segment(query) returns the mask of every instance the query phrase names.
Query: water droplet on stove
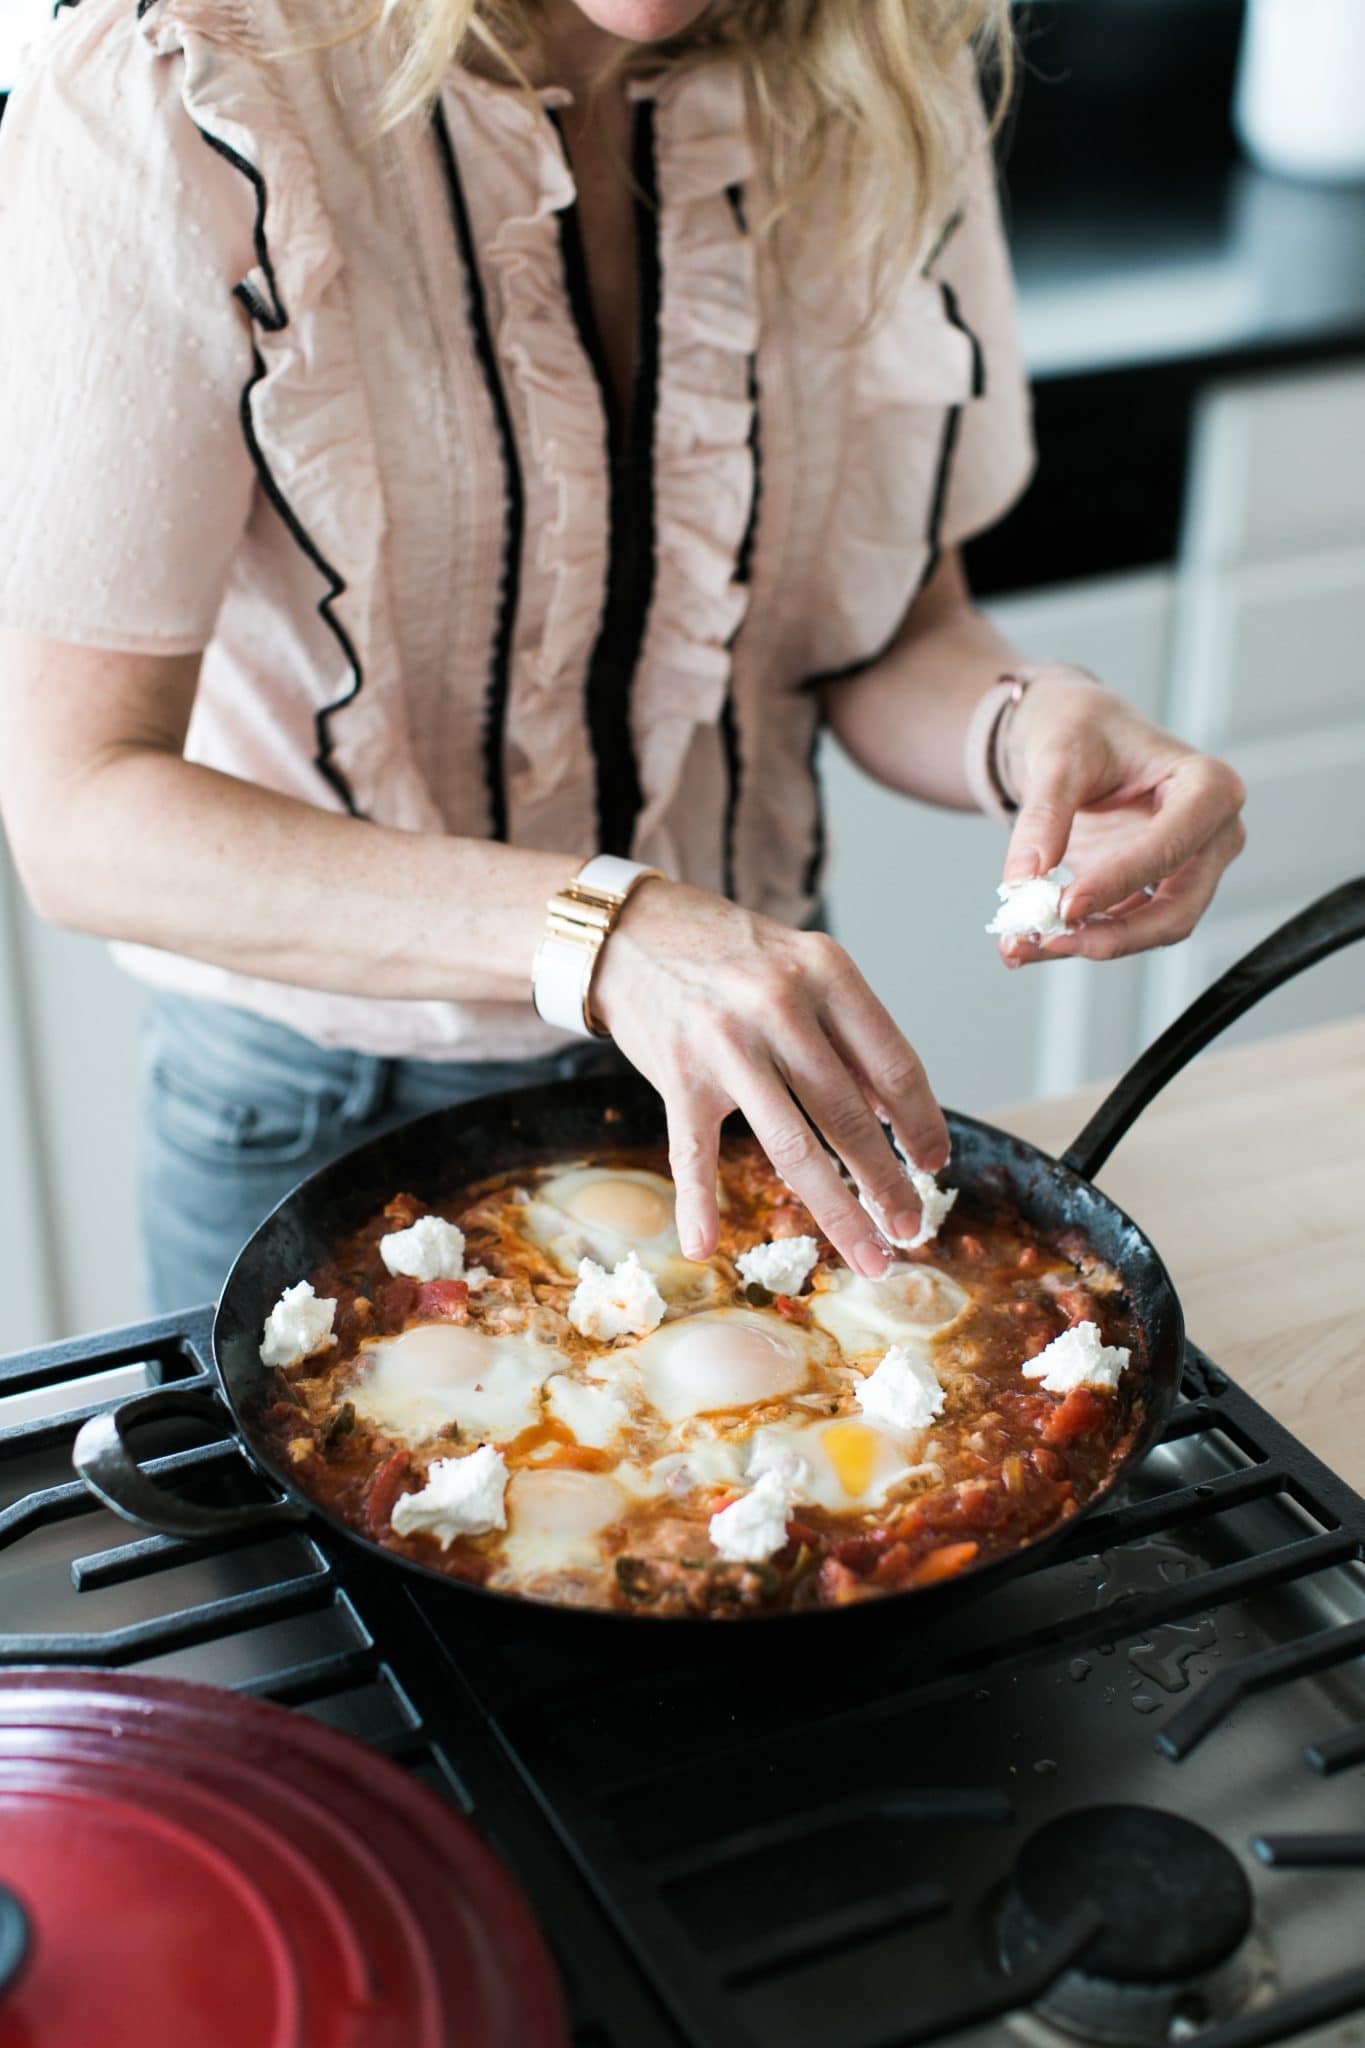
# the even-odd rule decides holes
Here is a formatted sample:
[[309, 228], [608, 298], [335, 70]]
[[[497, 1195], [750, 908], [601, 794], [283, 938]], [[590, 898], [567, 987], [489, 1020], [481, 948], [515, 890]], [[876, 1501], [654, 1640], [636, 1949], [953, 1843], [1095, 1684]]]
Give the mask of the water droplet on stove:
[[1071, 1679], [1078, 1682], [1083, 1681], [1090, 1673], [1092, 1666], [1086, 1658], [1078, 1656], [1072, 1659], [1068, 1667], [1068, 1672]]
[[1041, 1776], [1054, 1775], [1058, 1769], [1058, 1763], [1053, 1759], [1045, 1757], [1035, 1760], [1033, 1767], [1034, 1772]]
[[973, 1699], [977, 1701], [986, 1701], [991, 1697], [989, 1688], [985, 1687], [979, 1687], [973, 1691]]
[[1146, 1714], [1156, 1711], [1159, 1705], [1158, 1700], [1148, 1693], [1137, 1692], [1132, 1695], [1130, 1703], [1135, 1711]]
[[1159, 1623], [1150, 1632], [1150, 1638], [1136, 1642], [1128, 1649], [1128, 1659], [1140, 1676], [1169, 1693], [1181, 1692], [1189, 1687], [1189, 1665], [1197, 1654], [1207, 1651], [1214, 1643], [1217, 1629], [1211, 1616], [1203, 1616], [1193, 1624]]
[[1098, 1647], [1100, 1656], [1113, 1656], [1115, 1648], [1113, 1642], [1108, 1643], [1101, 1643]]
[[1103, 1689], [1102, 1696], [1105, 1704], [1112, 1704], [1117, 1696], [1117, 1688], [1112, 1685], [1106, 1685]]

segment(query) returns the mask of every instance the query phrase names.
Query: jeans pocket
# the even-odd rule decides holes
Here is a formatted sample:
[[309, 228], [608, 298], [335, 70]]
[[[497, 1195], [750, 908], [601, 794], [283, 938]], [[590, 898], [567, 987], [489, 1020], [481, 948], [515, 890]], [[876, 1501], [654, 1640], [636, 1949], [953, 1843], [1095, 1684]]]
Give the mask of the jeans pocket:
[[271, 1089], [246, 1099], [184, 1070], [164, 1054], [153, 1060], [149, 1073], [148, 1112], [153, 1129], [163, 1142], [196, 1162], [241, 1167], [283, 1165], [307, 1156], [317, 1143], [323, 1107], [321, 1095], [304, 1089]]

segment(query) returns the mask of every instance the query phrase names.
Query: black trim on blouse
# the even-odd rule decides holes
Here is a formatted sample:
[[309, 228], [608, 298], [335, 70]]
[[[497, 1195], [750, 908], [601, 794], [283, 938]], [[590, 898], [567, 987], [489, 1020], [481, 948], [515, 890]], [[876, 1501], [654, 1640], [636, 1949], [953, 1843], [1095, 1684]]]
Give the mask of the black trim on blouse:
[[561, 210], [558, 221], [566, 293], [581, 343], [597, 383], [604, 416], [609, 477], [609, 556], [603, 608], [585, 679], [586, 717], [596, 770], [597, 850], [629, 857], [643, 800], [632, 730], [631, 693], [654, 590], [655, 567], [654, 440], [658, 398], [661, 277], [658, 237], [658, 197], [653, 103], [642, 100], [635, 107], [631, 167], [636, 188], [635, 221], [638, 279], [638, 321], [635, 381], [629, 421], [622, 420], [592, 303], [577, 204]]
[[[351, 673], [351, 688], [315, 713], [316, 767], [352, 816], [362, 816], [347, 778], [334, 762], [329, 720], [358, 696], [364, 684], [363, 669], [351, 638], [332, 608], [348, 587], [345, 578], [322, 554], [281, 491], [256, 436], [251, 403], [253, 392], [267, 372], [260, 350], [253, 348], [253, 368], [239, 399], [239, 412], [246, 446], [266, 496], [299, 547], [329, 586], [317, 609], [341, 649]], [[256, 204], [253, 238], [259, 267], [269, 290], [267, 302], [246, 279], [234, 287], [234, 293], [255, 324], [272, 334], [287, 328], [290, 319], [279, 292], [266, 237], [268, 194], [264, 178], [256, 166], [216, 136], [199, 128], [202, 139], [252, 185]]]
[[[732, 673], [720, 713], [719, 730], [726, 773], [726, 794], [723, 818], [722, 855], [722, 890], [732, 900], [736, 893], [736, 830], [744, 778], [743, 752], [739, 732]], [[752, 465], [751, 499], [748, 517], [736, 557], [734, 576], [737, 583], [749, 584], [757, 529], [762, 478], [757, 353], [750, 353], [747, 366], [747, 394], [752, 407], [748, 442]], [[747, 236], [748, 229], [741, 186], [728, 186], [726, 196], [739, 234]]]
[[478, 260], [454, 148], [443, 108], [437, 103], [433, 124], [448, 190], [453, 223], [465, 275], [473, 342], [495, 420], [504, 479], [506, 508], [498, 612], [493, 639], [481, 744], [492, 840], [506, 842], [509, 831], [504, 751], [510, 688], [510, 665], [519, 599], [525, 511], [524, 484], [512, 420], [492, 338]]

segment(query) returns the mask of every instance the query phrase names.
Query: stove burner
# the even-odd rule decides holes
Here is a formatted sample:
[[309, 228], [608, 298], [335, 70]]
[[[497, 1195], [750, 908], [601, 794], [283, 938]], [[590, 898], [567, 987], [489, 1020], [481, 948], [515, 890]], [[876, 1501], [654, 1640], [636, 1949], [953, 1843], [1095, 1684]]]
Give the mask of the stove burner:
[[1057, 1817], [1038, 1829], [1023, 1846], [1009, 1884], [1000, 1920], [1000, 1951], [1006, 1969], [1022, 1969], [1077, 1909], [1089, 1902], [1100, 1910], [1104, 1924], [1077, 1966], [1058, 1979], [1036, 2009], [1041, 2016], [1080, 2038], [1133, 2048], [1180, 2039], [1243, 2005], [1259, 1973], [1248, 1939], [1252, 1923], [1252, 1894], [1239, 1861], [1215, 1836], [1179, 1815], [1143, 1806], [1110, 1805], [1082, 1808]]

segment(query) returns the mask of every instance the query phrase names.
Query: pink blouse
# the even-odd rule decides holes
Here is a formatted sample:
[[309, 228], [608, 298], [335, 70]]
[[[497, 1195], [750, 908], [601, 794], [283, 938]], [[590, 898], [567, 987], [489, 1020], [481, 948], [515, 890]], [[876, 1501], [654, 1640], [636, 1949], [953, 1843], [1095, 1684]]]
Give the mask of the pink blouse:
[[[576, 855], [623, 852], [792, 923], [813, 913], [824, 852], [815, 762], [820, 680], [858, 668], [889, 642], [940, 550], [996, 519], [1028, 479], [1029, 415], [990, 158], [974, 93], [967, 171], [934, 253], [868, 325], [868, 272], [810, 206], [781, 263], [753, 230], [764, 209], [735, 69], [722, 64], [632, 88], [641, 298], [638, 381], [631, 418], [617, 421], [586, 287], [572, 177], [555, 121], [565, 93], [522, 94], [452, 70], [433, 122], [372, 134], [381, 54], [367, 35], [324, 55], [300, 46], [335, 27], [333, 0], [79, 0], [39, 40], [0, 131], [0, 623], [70, 642], [167, 655], [204, 650], [187, 755], [302, 800], [409, 830], [479, 836]], [[333, 1045], [422, 1058], [522, 1057], [562, 1042], [525, 1004], [371, 1000], [247, 978], [150, 949], [121, 947], [122, 960], [147, 981], [236, 1003]]]

